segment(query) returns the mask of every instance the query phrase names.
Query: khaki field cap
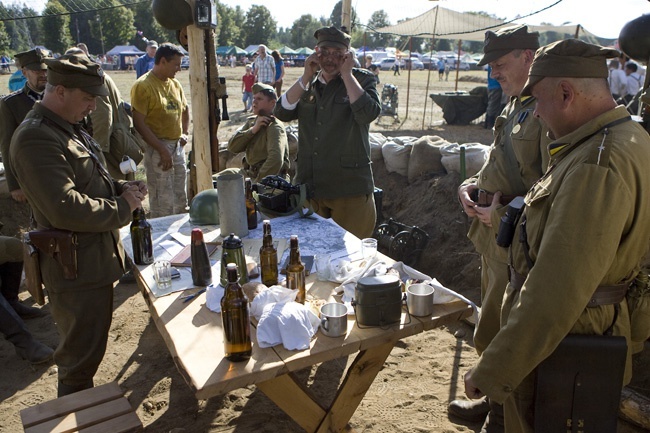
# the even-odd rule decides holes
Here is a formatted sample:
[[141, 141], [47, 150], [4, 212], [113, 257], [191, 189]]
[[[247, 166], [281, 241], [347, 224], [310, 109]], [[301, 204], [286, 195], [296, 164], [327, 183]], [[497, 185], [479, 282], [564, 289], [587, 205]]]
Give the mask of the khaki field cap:
[[618, 58], [620, 54], [617, 50], [587, 43], [577, 39], [568, 39], [550, 44], [537, 50], [529, 73], [529, 77], [522, 92], [523, 97], [531, 94], [532, 87], [538, 82], [547, 77], [599, 78], [609, 78], [607, 59], [612, 58]]
[[273, 98], [277, 99], [277, 94], [276, 96], [275, 90], [272, 86], [262, 83], [258, 82], [253, 85], [252, 90], [253, 94], [255, 94], [259, 92], [263, 92], [269, 96], [273, 97]]
[[539, 48], [539, 32], [529, 32], [527, 25], [519, 25], [512, 27], [508, 27], [500, 29], [495, 32], [487, 31], [485, 35], [484, 55], [477, 66], [482, 66], [494, 61], [516, 49], [528, 49], [535, 50]]
[[104, 72], [99, 65], [95, 63], [84, 54], [66, 54], [56, 59], [46, 59], [45, 61], [48, 67], [47, 78], [48, 83], [55, 85], [61, 85], [68, 88], [78, 88], [91, 94], [97, 96], [108, 96], [108, 90], [104, 83]]
[[44, 59], [48, 58], [52, 58], [52, 53], [48, 50], [40, 48], [36, 48], [29, 51], [18, 53], [14, 56], [18, 67], [24, 68], [37, 71], [40, 70], [46, 70], [48, 66], [44, 63]]
[[314, 37], [317, 38], [317, 47], [333, 47], [337, 48], [348, 49], [350, 44], [351, 36], [345, 33], [333, 26], [329, 27], [324, 27], [319, 29], [314, 33]]

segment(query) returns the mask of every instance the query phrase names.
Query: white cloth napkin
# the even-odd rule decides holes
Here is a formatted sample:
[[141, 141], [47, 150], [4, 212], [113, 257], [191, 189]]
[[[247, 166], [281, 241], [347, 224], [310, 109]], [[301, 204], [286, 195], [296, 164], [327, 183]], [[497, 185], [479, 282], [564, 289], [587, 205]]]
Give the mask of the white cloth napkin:
[[251, 315], [260, 320], [265, 307], [270, 304], [277, 303], [284, 303], [294, 301], [299, 291], [289, 289], [278, 285], [274, 285], [263, 291], [257, 294], [251, 303]]
[[260, 347], [265, 348], [281, 344], [288, 350], [303, 350], [309, 348], [310, 341], [317, 331], [320, 325], [320, 319], [304, 305], [296, 302], [287, 302], [283, 303], [277, 302], [265, 305], [257, 327], [257, 339]]
[[221, 306], [220, 302], [224, 294], [224, 288], [219, 285], [211, 285], [207, 287], [206, 294], [206, 307], [212, 311], [217, 313], [221, 313]]

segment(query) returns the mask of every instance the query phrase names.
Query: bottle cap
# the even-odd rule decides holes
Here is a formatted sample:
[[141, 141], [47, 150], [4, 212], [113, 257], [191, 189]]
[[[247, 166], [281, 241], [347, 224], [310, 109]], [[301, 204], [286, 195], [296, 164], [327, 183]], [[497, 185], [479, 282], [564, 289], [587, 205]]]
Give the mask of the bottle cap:
[[203, 241], [203, 234], [200, 228], [193, 228], [191, 234], [191, 241], [194, 242], [199, 242]]

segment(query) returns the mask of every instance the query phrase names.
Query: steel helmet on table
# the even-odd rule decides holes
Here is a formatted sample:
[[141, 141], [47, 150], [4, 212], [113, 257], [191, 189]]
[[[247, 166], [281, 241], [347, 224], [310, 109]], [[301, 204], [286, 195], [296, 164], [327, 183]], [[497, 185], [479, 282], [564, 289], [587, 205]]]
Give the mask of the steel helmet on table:
[[217, 191], [216, 189], [207, 189], [197, 194], [193, 199], [190, 206], [190, 223], [198, 225], [219, 224], [219, 205]]

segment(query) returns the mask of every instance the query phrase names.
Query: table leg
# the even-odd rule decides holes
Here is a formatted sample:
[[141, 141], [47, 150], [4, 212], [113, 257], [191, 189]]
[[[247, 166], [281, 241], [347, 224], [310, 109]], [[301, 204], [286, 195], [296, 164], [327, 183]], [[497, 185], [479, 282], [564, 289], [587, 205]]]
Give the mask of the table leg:
[[329, 432], [354, 432], [347, 424], [377, 375], [394, 346], [395, 342], [390, 342], [360, 352], [350, 366], [333, 402], [328, 409], [323, 408], [308, 389], [296, 380], [291, 372], [267, 381], [258, 383], [257, 387], [304, 429], [308, 432], [324, 433]]

